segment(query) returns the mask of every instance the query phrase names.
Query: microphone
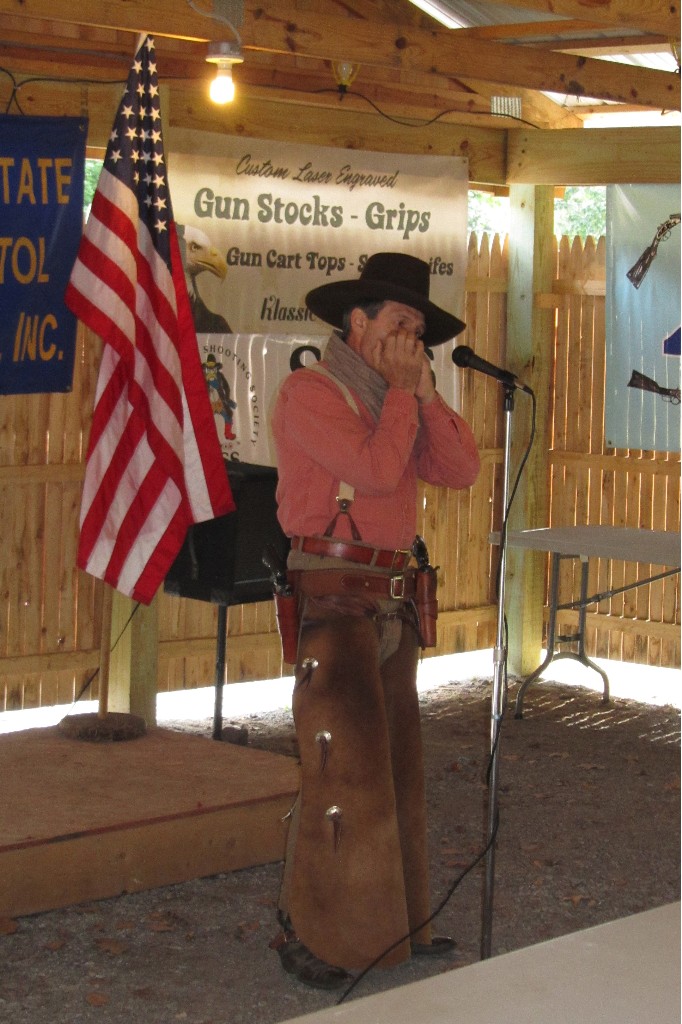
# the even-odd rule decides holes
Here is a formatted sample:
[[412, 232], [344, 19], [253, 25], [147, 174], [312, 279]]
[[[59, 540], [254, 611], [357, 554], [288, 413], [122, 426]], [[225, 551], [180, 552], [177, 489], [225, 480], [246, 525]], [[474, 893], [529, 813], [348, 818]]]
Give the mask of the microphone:
[[497, 380], [506, 386], [516, 388], [530, 394], [532, 393], [531, 389], [517, 380], [516, 375], [507, 370], [499, 368], [475, 354], [471, 348], [461, 344], [452, 351], [452, 360], [459, 367], [468, 367], [483, 373]]

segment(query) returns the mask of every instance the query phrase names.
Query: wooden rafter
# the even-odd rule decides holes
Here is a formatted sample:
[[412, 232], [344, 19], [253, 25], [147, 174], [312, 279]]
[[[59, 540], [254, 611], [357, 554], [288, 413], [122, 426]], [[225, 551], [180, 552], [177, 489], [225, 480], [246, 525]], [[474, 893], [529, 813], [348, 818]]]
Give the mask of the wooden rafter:
[[[405, 0], [289, 0], [284, 10], [281, 3], [252, 4], [247, 1], [244, 22], [240, 29], [246, 60], [239, 73], [244, 87], [289, 101], [323, 105], [339, 102], [337, 97], [319, 92], [330, 77], [329, 64], [334, 59], [351, 60], [363, 66], [355, 89], [390, 114], [427, 118], [446, 110], [481, 118], [494, 95], [520, 95], [532, 122], [544, 127], [576, 127], [578, 117], [544, 97], [546, 92], [609, 101], [622, 107], [679, 109], [679, 77], [671, 73], [601, 61], [559, 50], [575, 49], [575, 38], [554, 44], [542, 39], [540, 21], [521, 26], [496, 26], [451, 32], [424, 27], [432, 22]], [[137, 32], [150, 31], [156, 35], [158, 60], [177, 77], [205, 81], [204, 42], [223, 39], [229, 31], [219, 22], [196, 13], [185, 0], [149, 0], [143, 5], [121, 0], [78, 0], [0, 0], [0, 62], [32, 74], [43, 73], [50, 61], [75, 78], [107, 78], [127, 65]], [[570, 22], [550, 22], [586, 33], [579, 42], [588, 40], [591, 21], [575, 20], [575, 11]], [[495, 39], [524, 38], [529, 45], [509, 44]], [[580, 13], [592, 17], [592, 4], [583, 2]], [[526, 0], [526, 5], [544, 10], [542, 0]], [[604, 4], [616, 16], [616, 0], [604, 0]]]
[[[647, 0], [646, 4], [637, 0], [514, 0], [515, 6], [531, 9], [539, 12], [573, 18], [589, 19], [597, 24], [612, 27], [631, 27], [646, 32], [656, 33], [669, 38], [680, 38], [680, 5], [672, 0]], [[493, 5], [507, 3], [507, 0], [488, 0]]]

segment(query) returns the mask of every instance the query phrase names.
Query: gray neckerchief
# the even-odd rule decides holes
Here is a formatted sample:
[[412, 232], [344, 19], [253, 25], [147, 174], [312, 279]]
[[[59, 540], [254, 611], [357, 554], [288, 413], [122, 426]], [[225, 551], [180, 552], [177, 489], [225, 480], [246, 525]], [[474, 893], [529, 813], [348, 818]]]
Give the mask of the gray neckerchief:
[[369, 410], [375, 421], [379, 420], [384, 400], [388, 387], [386, 381], [375, 371], [341, 339], [337, 332], [331, 335], [325, 350], [324, 360], [329, 370], [336, 378], [354, 391]]

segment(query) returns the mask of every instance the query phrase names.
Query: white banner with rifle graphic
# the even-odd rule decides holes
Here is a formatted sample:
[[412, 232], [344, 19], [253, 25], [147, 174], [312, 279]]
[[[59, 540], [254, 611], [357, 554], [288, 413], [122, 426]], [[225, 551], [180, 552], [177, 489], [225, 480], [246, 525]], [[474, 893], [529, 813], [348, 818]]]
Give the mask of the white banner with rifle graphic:
[[[428, 261], [431, 270], [430, 299], [462, 319], [467, 255], [467, 210], [468, 164], [464, 158], [412, 156], [315, 147], [176, 130], [168, 133], [169, 173], [188, 286], [205, 374], [225, 459], [264, 465], [275, 465], [268, 429], [270, 410], [281, 379], [298, 366], [320, 357], [331, 329], [308, 312], [304, 300], [309, 289], [330, 281], [358, 277], [368, 256], [377, 251], [403, 251]], [[436, 347], [432, 353], [438, 388], [450, 404], [455, 405], [455, 369], [450, 356], [457, 341]]]
[[675, 185], [609, 186], [607, 190], [607, 278], [606, 311], [607, 336], [605, 413], [606, 445], [612, 447], [676, 452], [680, 446], [680, 328], [681, 314], [680, 291], [680, 188]]

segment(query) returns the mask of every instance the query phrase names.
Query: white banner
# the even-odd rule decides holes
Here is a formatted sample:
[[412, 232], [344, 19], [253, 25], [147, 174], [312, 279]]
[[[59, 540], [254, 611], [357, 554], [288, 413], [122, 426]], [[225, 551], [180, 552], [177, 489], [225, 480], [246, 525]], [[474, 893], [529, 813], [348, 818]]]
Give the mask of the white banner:
[[680, 445], [680, 246], [682, 228], [680, 224], [680, 190], [678, 185], [610, 186], [607, 190], [607, 277], [606, 310], [607, 335], [605, 423], [607, 446], [662, 451], [677, 451]]
[[203, 368], [224, 459], [274, 467], [276, 462], [269, 426], [274, 401], [280, 381], [292, 370], [319, 360], [323, 354], [326, 338], [313, 339], [304, 335], [287, 335], [203, 334], [198, 336]]
[[[174, 214], [184, 246], [185, 268], [201, 353], [225, 456], [273, 466], [273, 454], [266, 446], [270, 397], [289, 368], [292, 351], [307, 344], [322, 349], [331, 329], [307, 311], [304, 297], [309, 290], [326, 282], [358, 277], [368, 256], [379, 251], [404, 251], [430, 263], [430, 297], [437, 305], [462, 318], [467, 255], [467, 212], [468, 164], [464, 158], [412, 156], [295, 145], [172, 129], [167, 135]], [[448, 402], [455, 405], [453, 342], [433, 349], [437, 386]]]

